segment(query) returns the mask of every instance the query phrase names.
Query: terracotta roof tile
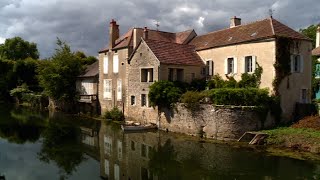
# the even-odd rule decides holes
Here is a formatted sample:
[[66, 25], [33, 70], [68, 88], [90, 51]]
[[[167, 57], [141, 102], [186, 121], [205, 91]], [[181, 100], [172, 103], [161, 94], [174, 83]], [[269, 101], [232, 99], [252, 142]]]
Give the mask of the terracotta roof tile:
[[149, 39], [145, 41], [148, 46], [158, 59], [161, 63], [165, 64], [184, 65], [204, 65], [203, 61], [201, 59], [195, 50], [195, 46], [191, 45], [172, 43], [164, 41], [151, 40]]
[[320, 47], [318, 47], [312, 50], [312, 55], [316, 56], [320, 56]]
[[[149, 29], [149, 37], [147, 38], [151, 39], [156, 40], [169, 42], [183, 44], [188, 38], [192, 32], [194, 30], [189, 30], [181, 32], [176, 33], [160, 31]], [[132, 28], [125, 34], [118, 39], [116, 40], [114, 49], [119, 49], [124, 48], [130, 46], [132, 46], [133, 30], [133, 28]], [[99, 53], [105, 52], [109, 50], [109, 48], [107, 47], [99, 51]], [[136, 28], [141, 34], [143, 33], [143, 29], [141, 28]]]
[[270, 18], [244, 25], [240, 25], [235, 27], [221, 30], [212, 32], [207, 34], [195, 37], [189, 44], [195, 45], [197, 50], [200, 50], [217, 47], [224, 46], [241, 43], [251, 41], [262, 39], [266, 39], [277, 36], [284, 36], [297, 39], [311, 40], [306, 37], [285, 25], [274, 19]]

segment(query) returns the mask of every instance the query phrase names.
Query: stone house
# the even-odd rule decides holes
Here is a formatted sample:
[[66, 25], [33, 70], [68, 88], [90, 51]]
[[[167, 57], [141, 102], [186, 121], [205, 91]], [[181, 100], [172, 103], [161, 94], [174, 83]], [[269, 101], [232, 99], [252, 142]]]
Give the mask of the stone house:
[[[180, 44], [169, 42], [147, 39], [148, 35], [143, 35], [145, 38], [141, 40], [128, 60], [128, 95], [129, 99], [128, 114], [132, 117], [139, 117], [147, 121], [155, 120], [157, 117], [157, 110], [151, 107], [148, 100], [149, 86], [154, 82], [163, 80], [187, 82], [189, 83], [194, 79], [201, 79], [205, 76], [201, 72], [205, 66], [202, 60], [197, 53], [194, 46], [185, 44]], [[148, 34], [148, 30], [145, 29], [144, 33]]]
[[[295, 110], [296, 103], [311, 103], [311, 68], [312, 64], [311, 59], [311, 40], [303, 35], [274, 19], [272, 17], [244, 25], [241, 24], [241, 18], [233, 17], [230, 22], [230, 27], [228, 28], [208, 33], [194, 38], [189, 44], [194, 45], [199, 55], [206, 63], [210, 65], [212, 70], [211, 74], [218, 74], [225, 78], [232, 75], [236, 80], [240, 80], [243, 73], [253, 73], [258, 63], [263, 69], [260, 88], [269, 88], [270, 93], [274, 94], [276, 90], [281, 98], [281, 105], [283, 112], [283, 118], [288, 120], [291, 119]], [[278, 87], [274, 87], [273, 83], [276, 78], [278, 73], [275, 68], [275, 63], [287, 61], [279, 58], [279, 54], [283, 53], [288, 48], [290, 55], [289, 64], [291, 71], [288, 76], [284, 77]], [[290, 44], [285, 44], [285, 48], [281, 49], [280, 42], [281, 38], [285, 38], [289, 39]]]
[[99, 62], [96, 62], [86, 67], [84, 73], [77, 77], [76, 86], [80, 97], [78, 101], [79, 105], [80, 111], [84, 112], [88, 112], [95, 113], [99, 114], [100, 108], [98, 98], [98, 89], [99, 69]]
[[[119, 26], [113, 19], [110, 23], [109, 32], [109, 46], [99, 51], [99, 85], [99, 98], [101, 109], [102, 115], [105, 111], [116, 107], [120, 109], [127, 115], [128, 99], [128, 59], [132, 53], [134, 49], [140, 41], [143, 35], [143, 28], [133, 28], [126, 32], [123, 36], [119, 37], [120, 32]], [[175, 33], [152, 30], [149, 30], [148, 37], [149, 35], [149, 39], [165, 41], [166, 42], [172, 42], [180, 44], [187, 44], [192, 38], [196, 36], [195, 30], [190, 30], [182, 32]]]
[[[284, 119], [291, 120], [297, 103], [311, 103], [311, 40], [271, 17], [266, 19], [242, 25], [240, 18], [232, 17], [230, 23], [230, 27], [198, 36], [193, 30], [177, 33], [173, 33], [136, 28], [131, 29], [119, 39], [119, 27], [114, 20], [110, 22], [110, 37], [109, 47], [99, 52], [99, 71], [100, 77], [99, 98], [103, 112], [116, 106], [123, 110], [125, 115], [141, 119], [155, 117], [154, 112], [149, 106], [147, 100], [148, 88], [155, 80], [181, 80], [189, 82], [194, 78], [203, 78], [203, 65], [206, 65], [206, 78], [218, 74], [225, 78], [232, 76], [239, 81], [242, 73], [253, 73], [258, 64], [263, 70], [260, 87], [269, 89], [270, 93], [280, 95]], [[274, 80], [278, 78], [278, 72], [274, 65], [288, 61], [289, 73], [281, 80], [279, 85], [274, 87]], [[279, 59], [281, 52], [289, 53], [290, 59]], [[284, 46], [280, 41], [284, 38], [289, 40]], [[188, 54], [189, 60], [184, 59], [185, 54]], [[198, 62], [190, 66], [189, 62]], [[198, 63], [200, 58], [203, 63]]]

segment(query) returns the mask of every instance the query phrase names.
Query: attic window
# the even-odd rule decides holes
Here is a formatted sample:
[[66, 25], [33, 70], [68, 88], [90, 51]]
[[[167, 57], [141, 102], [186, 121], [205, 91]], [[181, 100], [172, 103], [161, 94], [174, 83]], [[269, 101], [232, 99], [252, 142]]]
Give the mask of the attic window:
[[251, 34], [251, 38], [252, 37], [257, 35], [257, 32], [255, 32]]
[[229, 37], [228, 41], [231, 41], [233, 38], [234, 37]]

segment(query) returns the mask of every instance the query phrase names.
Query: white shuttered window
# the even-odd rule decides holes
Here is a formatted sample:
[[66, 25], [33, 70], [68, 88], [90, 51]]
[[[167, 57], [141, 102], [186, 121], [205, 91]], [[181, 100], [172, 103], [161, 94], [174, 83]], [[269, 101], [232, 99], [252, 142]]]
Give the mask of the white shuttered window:
[[108, 74], [108, 56], [105, 56], [103, 62], [103, 70], [104, 74]]
[[113, 57], [113, 71], [114, 73], [118, 73], [119, 71], [119, 61], [118, 54], [114, 54]]
[[104, 79], [104, 99], [111, 99], [112, 97], [112, 80], [110, 79]]
[[120, 101], [122, 100], [122, 81], [123, 80], [119, 79], [117, 81], [117, 100]]

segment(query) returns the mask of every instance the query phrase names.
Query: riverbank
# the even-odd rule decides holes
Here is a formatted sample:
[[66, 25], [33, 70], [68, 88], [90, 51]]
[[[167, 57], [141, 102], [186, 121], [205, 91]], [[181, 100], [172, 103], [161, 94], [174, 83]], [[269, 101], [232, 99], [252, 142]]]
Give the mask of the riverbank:
[[312, 117], [307, 117], [303, 119], [289, 127], [282, 127], [275, 129], [261, 131], [270, 135], [266, 140], [266, 145], [275, 148], [289, 148], [292, 150], [297, 151], [312, 152], [310, 153], [320, 154], [320, 116], [310, 116]]

